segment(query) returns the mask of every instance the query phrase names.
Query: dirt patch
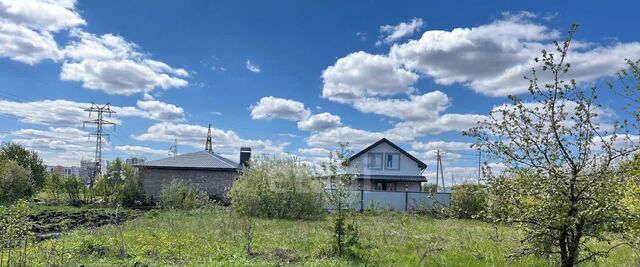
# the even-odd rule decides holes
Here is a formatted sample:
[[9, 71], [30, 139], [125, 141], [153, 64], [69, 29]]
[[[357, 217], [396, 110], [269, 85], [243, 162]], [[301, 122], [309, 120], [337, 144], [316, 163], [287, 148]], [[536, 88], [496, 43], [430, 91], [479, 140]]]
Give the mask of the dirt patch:
[[299, 261], [298, 257], [294, 255], [292, 251], [287, 249], [276, 249], [272, 251], [271, 256], [272, 257], [279, 259], [282, 263], [287, 263], [287, 264], [291, 263], [295, 263]]
[[113, 212], [105, 210], [86, 210], [84, 211], [76, 211], [72, 212], [64, 211], [46, 211], [36, 214], [30, 215], [29, 219], [33, 222], [33, 226], [32, 230], [35, 235], [37, 240], [43, 240], [57, 237], [62, 233], [79, 228], [94, 228], [103, 226], [109, 224], [120, 224], [139, 215], [129, 212], [119, 212], [117, 218]]

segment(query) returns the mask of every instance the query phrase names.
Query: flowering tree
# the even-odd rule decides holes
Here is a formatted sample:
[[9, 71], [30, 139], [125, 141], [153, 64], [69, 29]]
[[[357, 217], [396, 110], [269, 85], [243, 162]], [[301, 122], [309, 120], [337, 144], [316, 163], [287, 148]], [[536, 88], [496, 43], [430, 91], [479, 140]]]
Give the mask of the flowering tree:
[[[504, 166], [505, 170], [499, 174], [493, 174], [487, 165], [486, 167], [490, 196], [490, 208], [495, 219], [513, 223], [525, 233], [519, 254], [558, 255], [562, 266], [571, 266], [606, 255], [614, 248], [621, 245], [610, 233], [624, 233], [626, 226], [638, 219], [621, 204], [625, 188], [631, 178], [620, 174], [618, 164], [638, 150], [625, 122], [608, 124], [600, 121], [598, 116], [602, 113], [602, 107], [597, 104], [597, 88], [583, 89], [574, 80], [566, 81], [562, 79], [570, 74], [570, 65], [567, 60], [572, 37], [577, 28], [575, 24], [569, 32], [568, 38], [562, 43], [555, 42], [555, 51], [542, 50], [542, 56], [534, 60], [540, 65], [537, 72], [534, 68], [531, 77], [525, 77], [530, 83], [529, 89], [530, 99], [526, 100], [510, 95], [510, 104], [495, 108], [484, 122], [464, 133], [477, 139], [478, 147]], [[590, 241], [600, 242], [603, 246], [587, 246]]]

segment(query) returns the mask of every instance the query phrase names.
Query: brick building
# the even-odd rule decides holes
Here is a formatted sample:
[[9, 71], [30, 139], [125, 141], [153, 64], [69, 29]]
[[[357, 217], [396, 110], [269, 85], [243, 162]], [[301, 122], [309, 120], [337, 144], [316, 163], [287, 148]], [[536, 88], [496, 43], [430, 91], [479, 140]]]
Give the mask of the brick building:
[[169, 184], [173, 181], [181, 181], [206, 192], [211, 197], [215, 199], [227, 200], [227, 191], [232, 185], [237, 178], [241, 169], [249, 161], [251, 154], [251, 148], [240, 148], [240, 163], [237, 163], [213, 152], [211, 142], [211, 133], [209, 129], [206, 146], [204, 151], [195, 152], [142, 163], [136, 165], [141, 183], [146, 193], [152, 198], [157, 198], [159, 195], [163, 186]]

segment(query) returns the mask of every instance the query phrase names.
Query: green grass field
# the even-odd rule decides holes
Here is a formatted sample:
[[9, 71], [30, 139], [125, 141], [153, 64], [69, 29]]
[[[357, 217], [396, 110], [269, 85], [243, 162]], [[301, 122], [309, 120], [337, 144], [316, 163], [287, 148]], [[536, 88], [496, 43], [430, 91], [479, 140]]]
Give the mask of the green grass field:
[[[64, 235], [60, 238], [34, 243], [26, 248], [29, 265], [102, 266], [158, 266], [178, 265], [191, 266], [275, 266], [282, 265], [305, 266], [541, 266], [554, 265], [553, 261], [532, 256], [516, 259], [505, 257], [518, 245], [515, 240], [517, 233], [512, 229], [504, 226], [494, 227], [490, 224], [476, 221], [431, 219], [412, 215], [393, 214], [371, 215], [358, 215], [358, 222], [363, 248], [356, 250], [356, 257], [346, 257], [340, 258], [330, 255], [329, 250], [332, 230], [328, 219], [318, 221], [254, 220], [253, 248], [255, 255], [250, 256], [244, 251], [245, 241], [244, 221], [231, 216], [230, 212], [220, 207], [194, 211], [163, 211], [153, 210], [119, 227], [112, 225], [94, 229], [79, 229]], [[600, 266], [638, 266], [639, 260], [630, 248], [622, 247], [614, 251], [612, 256], [599, 262]], [[121, 256], [124, 242], [126, 258]]]

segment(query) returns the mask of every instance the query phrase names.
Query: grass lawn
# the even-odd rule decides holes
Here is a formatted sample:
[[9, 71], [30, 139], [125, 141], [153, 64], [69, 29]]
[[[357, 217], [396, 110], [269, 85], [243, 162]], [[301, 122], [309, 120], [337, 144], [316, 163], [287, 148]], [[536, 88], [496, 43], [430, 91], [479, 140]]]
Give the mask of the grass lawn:
[[[358, 250], [356, 258], [341, 258], [330, 256], [329, 251], [332, 230], [328, 219], [316, 221], [254, 220], [253, 247], [255, 255], [249, 256], [244, 251], [245, 239], [244, 220], [233, 218], [227, 210], [214, 208], [189, 212], [177, 211], [151, 211], [121, 227], [111, 225], [93, 229], [80, 229], [64, 235], [60, 238], [35, 243], [28, 247], [29, 265], [38, 265], [133, 266], [137, 263], [150, 266], [184, 265], [189, 266], [274, 266], [287, 264], [303, 266], [546, 266], [554, 263], [543, 258], [529, 257], [510, 260], [504, 256], [516, 248], [515, 231], [503, 226], [495, 228], [491, 224], [475, 221], [430, 219], [418, 216], [395, 214], [373, 215], [359, 215], [359, 226], [363, 248]], [[611, 257], [600, 261], [601, 266], [638, 266], [638, 259], [631, 249], [624, 247], [616, 249]], [[121, 252], [123, 240], [127, 257], [123, 259]]]

